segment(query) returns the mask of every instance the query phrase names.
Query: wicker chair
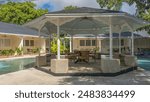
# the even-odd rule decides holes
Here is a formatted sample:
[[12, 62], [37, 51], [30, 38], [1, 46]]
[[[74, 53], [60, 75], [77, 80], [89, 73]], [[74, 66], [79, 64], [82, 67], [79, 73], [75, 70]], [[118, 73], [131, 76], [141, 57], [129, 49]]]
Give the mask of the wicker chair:
[[75, 61], [77, 56], [75, 53], [69, 53], [64, 57], [70, 60], [71, 61]]
[[80, 51], [80, 54], [78, 59], [79, 61], [83, 61], [88, 63], [89, 61], [89, 51]]

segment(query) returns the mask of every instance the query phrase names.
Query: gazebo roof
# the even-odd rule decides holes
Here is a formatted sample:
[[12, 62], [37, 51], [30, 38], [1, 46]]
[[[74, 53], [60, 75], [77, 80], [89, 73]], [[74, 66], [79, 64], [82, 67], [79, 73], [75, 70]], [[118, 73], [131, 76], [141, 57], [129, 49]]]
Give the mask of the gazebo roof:
[[[60, 59], [60, 43], [59, 36], [61, 32], [61, 31], [68, 34], [72, 35], [79, 34], [92, 34], [96, 35], [101, 34], [105, 34], [109, 33], [110, 43], [110, 52], [109, 50], [110, 55], [110, 59], [114, 58], [113, 57], [113, 52], [112, 48], [113, 44], [113, 33], [119, 33], [123, 32], [128, 31], [134, 32], [137, 28], [150, 24], [149, 22], [146, 22], [128, 14], [123, 12], [117, 11], [108, 10], [91, 8], [83, 7], [72, 10], [63, 10], [49, 13], [42, 16], [24, 25], [25, 26], [32, 28], [37, 29], [40, 31], [44, 27], [48, 29], [49, 30], [49, 34], [53, 33], [57, 33], [58, 37], [57, 44], [58, 44], [57, 53], [57, 59]], [[132, 47], [134, 44], [133, 39], [133, 32], [132, 34]], [[132, 49], [132, 55], [134, 55], [134, 51], [133, 46]]]
[[70, 10], [64, 10], [53, 12], [49, 12], [49, 14], [53, 14], [64, 13], [125, 13], [121, 11], [108, 10], [104, 9], [93, 8], [85, 7], [80, 7], [82, 8], [78, 8]]
[[52, 12], [47, 13], [40, 17], [25, 24], [24, 26], [25, 26], [39, 30], [39, 28], [42, 32], [42, 27], [44, 27], [49, 30], [49, 34], [58, 32], [57, 31], [57, 26], [61, 27], [60, 28], [60, 31], [66, 33], [73, 35], [76, 34], [102, 34], [102, 33], [104, 34], [109, 33], [110, 22], [112, 26], [112, 32], [115, 33], [119, 33], [121, 29], [122, 32], [131, 31], [133, 32], [134, 31], [138, 28], [143, 26], [146, 25], [150, 24], [149, 22], [146, 22], [135, 17], [124, 12], [111, 10], [101, 9], [92, 8], [86, 7], [82, 7], [80, 8], [79, 8], [71, 10], [63, 10]]

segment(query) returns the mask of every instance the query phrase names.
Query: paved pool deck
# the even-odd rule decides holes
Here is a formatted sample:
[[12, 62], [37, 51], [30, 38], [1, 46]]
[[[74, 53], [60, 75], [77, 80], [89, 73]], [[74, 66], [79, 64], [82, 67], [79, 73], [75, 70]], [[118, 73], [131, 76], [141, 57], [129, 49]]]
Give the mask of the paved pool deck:
[[93, 76], [53, 76], [44, 72], [38, 70], [33, 68], [29, 68], [31, 69], [28, 69], [16, 72], [6, 74], [2, 75], [0, 75], [0, 84], [3, 85], [150, 85], [150, 71], [138, 70], [124, 74], [115, 77], [111, 77]]

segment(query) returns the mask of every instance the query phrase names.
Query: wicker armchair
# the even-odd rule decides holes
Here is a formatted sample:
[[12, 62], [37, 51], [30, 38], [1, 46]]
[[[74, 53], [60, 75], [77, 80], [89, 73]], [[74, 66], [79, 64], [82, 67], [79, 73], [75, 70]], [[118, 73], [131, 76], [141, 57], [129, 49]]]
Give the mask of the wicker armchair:
[[80, 51], [80, 55], [78, 59], [80, 60], [88, 63], [89, 61], [89, 51]]
[[77, 56], [75, 53], [68, 53], [65, 57], [70, 60], [73, 61], [75, 61]]

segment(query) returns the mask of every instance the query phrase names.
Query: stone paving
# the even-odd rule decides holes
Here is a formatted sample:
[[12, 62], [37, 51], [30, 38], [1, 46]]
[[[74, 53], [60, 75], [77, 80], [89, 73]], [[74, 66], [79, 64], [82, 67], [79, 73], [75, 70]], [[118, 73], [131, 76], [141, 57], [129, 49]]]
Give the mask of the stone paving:
[[28, 69], [16, 72], [6, 74], [2, 75], [0, 75], [0, 84], [3, 85], [150, 85], [150, 71], [138, 70], [124, 74], [114, 77], [110, 77], [94, 76], [96, 77], [88, 76], [58, 76], [53, 76], [44, 72], [37, 70], [33, 68], [29, 68], [31, 69]]

